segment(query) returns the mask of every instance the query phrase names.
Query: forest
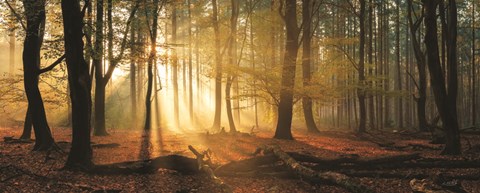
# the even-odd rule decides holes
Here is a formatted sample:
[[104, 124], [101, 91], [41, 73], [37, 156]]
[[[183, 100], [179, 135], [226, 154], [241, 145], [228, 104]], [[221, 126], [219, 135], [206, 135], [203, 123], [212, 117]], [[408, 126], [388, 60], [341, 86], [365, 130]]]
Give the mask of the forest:
[[480, 0], [34, 0], [0, 0], [0, 192], [250, 192], [406, 192], [431, 193], [480, 192], [480, 82]]

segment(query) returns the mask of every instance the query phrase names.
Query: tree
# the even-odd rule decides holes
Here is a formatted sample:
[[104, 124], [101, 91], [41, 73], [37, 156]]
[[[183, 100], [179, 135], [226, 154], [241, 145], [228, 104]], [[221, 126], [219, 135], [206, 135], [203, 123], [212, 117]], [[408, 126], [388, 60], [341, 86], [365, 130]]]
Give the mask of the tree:
[[[396, 6], [395, 27], [395, 45], [396, 65], [396, 82], [397, 90], [402, 90], [402, 86], [401, 65], [400, 44], [400, 0], [396, 0]], [[403, 128], [403, 104], [401, 96], [399, 96], [398, 99], [396, 106], [397, 110], [398, 122], [398, 127]]]
[[90, 93], [91, 89], [91, 81], [89, 75], [89, 69], [83, 54], [84, 48], [83, 39], [82, 41], [83, 34], [82, 30], [83, 26], [83, 14], [80, 9], [79, 0], [62, 0], [61, 2], [64, 30], [65, 51], [68, 76], [68, 81], [70, 88], [70, 94], [72, 106], [72, 144], [65, 167], [75, 169], [88, 169], [93, 166], [92, 157], [92, 151], [90, 143], [90, 133], [91, 129], [90, 125], [91, 109], [91, 97]]
[[286, 0], [285, 7], [285, 13], [282, 17], [285, 23], [286, 27], [286, 42], [285, 47], [284, 62], [282, 66], [282, 73], [280, 93], [280, 98], [278, 106], [278, 116], [276, 129], [275, 133], [274, 138], [281, 139], [287, 139], [292, 140], [291, 127], [293, 111], [293, 92], [295, 80], [296, 64], [297, 55], [298, 49], [298, 41], [299, 29], [297, 24], [296, 1], [294, 0]]
[[427, 56], [427, 62], [431, 79], [431, 84], [433, 89], [436, 105], [446, 133], [446, 145], [441, 154], [455, 155], [461, 153], [461, 148], [459, 131], [456, 110], [456, 88], [450, 88], [453, 87], [457, 87], [456, 82], [456, 55], [455, 51], [456, 47], [456, 5], [455, 1], [449, 1], [450, 5], [448, 9], [449, 15], [449, 27], [448, 54], [448, 65], [449, 71], [448, 94], [447, 92], [444, 75], [441, 67], [438, 42], [437, 21], [436, 16], [438, 4], [437, 0], [423, 0], [425, 12], [425, 17], [424, 21], [425, 27], [425, 40]]
[[[312, 5], [311, 0], [302, 0], [302, 8], [303, 14], [302, 12], [303, 24], [303, 52], [302, 63], [303, 81], [303, 85], [304, 89], [308, 90], [310, 85], [311, 77], [311, 49], [312, 51], [311, 44], [312, 38], [311, 25], [312, 21], [311, 17], [312, 13], [310, 9]], [[303, 112], [308, 131], [314, 133], [318, 133], [319, 131], [315, 123], [312, 110], [312, 100], [310, 96], [306, 95], [302, 97]]]
[[[48, 125], [42, 98], [38, 85], [40, 70], [39, 62], [40, 60], [40, 51], [42, 43], [45, 21], [45, 1], [43, 0], [38, 1], [34, 0], [27, 0], [23, 1], [27, 23], [26, 28], [26, 36], [24, 42], [24, 48], [22, 58], [23, 58], [24, 78], [24, 86], [28, 101], [28, 106], [27, 115], [31, 115], [31, 120], [33, 125], [36, 139], [35, 142], [34, 150], [48, 150], [54, 145], [54, 141], [50, 129]], [[28, 125], [28, 130], [31, 128]]]
[[151, 126], [151, 101], [153, 82], [153, 64], [155, 60], [156, 54], [156, 48], [157, 44], [156, 44], [158, 24], [158, 20], [159, 0], [153, 0], [152, 7], [146, 8], [146, 14], [145, 12], [147, 24], [150, 24], [150, 13], [152, 17], [152, 24], [147, 26], [149, 31], [150, 37], [150, 52], [148, 56], [147, 67], [147, 91], [145, 101], [146, 115], [145, 120], [144, 131], [149, 133]]
[[127, 41], [127, 36], [131, 22], [132, 21], [139, 6], [139, 0], [135, 0], [131, 11], [126, 23], [126, 26], [123, 32], [123, 38], [121, 42], [119, 54], [115, 57], [113, 54], [113, 28], [111, 25], [112, 20], [111, 16], [112, 2], [108, 0], [107, 11], [109, 30], [107, 36], [109, 41], [108, 46], [108, 54], [109, 64], [108, 69], [105, 69], [102, 61], [104, 49], [103, 46], [103, 13], [104, 5], [103, 0], [97, 0], [96, 9], [97, 10], [95, 28], [96, 27], [94, 49], [95, 53], [92, 62], [95, 69], [95, 97], [94, 128], [94, 135], [99, 136], [103, 136], [108, 135], [105, 124], [105, 94], [106, 86], [119, 62], [122, 60], [124, 51], [125, 51]]
[[411, 36], [411, 40], [414, 53], [417, 62], [418, 78], [418, 84], [416, 85], [418, 90], [418, 97], [414, 96], [417, 104], [417, 108], [418, 128], [421, 131], [427, 131], [426, 109], [426, 89], [427, 85], [426, 74], [426, 66], [425, 55], [421, 48], [419, 40], [417, 38], [419, 28], [423, 19], [418, 19], [414, 22], [412, 17], [413, 9], [413, 5], [412, 0], [408, 0], [408, 10], [407, 14], [409, 27]]
[[214, 120], [212, 128], [213, 130], [217, 130], [220, 129], [221, 119], [221, 104], [222, 96], [221, 98], [222, 74], [222, 58], [220, 52], [220, 36], [218, 16], [218, 11], [217, 0], [212, 0], [212, 19], [214, 31], [215, 53], [215, 111]]
[[[174, 115], [174, 127], [179, 127], [179, 103], [178, 82], [178, 62], [177, 49], [173, 47], [171, 56], [172, 66], [172, 73], [173, 79], [172, 81], [174, 93], [173, 97]], [[175, 5], [176, 4], [173, 4], [172, 17], [172, 31], [171, 40], [173, 45], [177, 45], [177, 11]]]
[[360, 118], [358, 132], [362, 133], [366, 131], [366, 116], [365, 93], [365, 57], [365, 8], [366, 10], [365, 4], [366, 4], [365, 0], [360, 0], [360, 11], [358, 15], [359, 17], [359, 27], [360, 31], [359, 44], [359, 60], [358, 67], [359, 89], [358, 87], [357, 92], [359, 103], [359, 112]]
[[472, 50], [471, 69], [471, 73], [472, 75], [471, 80], [472, 84], [471, 87], [472, 91], [471, 96], [472, 101], [471, 108], [472, 115], [471, 116], [472, 125], [475, 126], [476, 124], [476, 98], [476, 75], [475, 56], [475, 40], [476, 42], [475, 35], [475, 9], [475, 4], [473, 1], [472, 6]]
[[233, 82], [236, 78], [236, 74], [235, 76], [232, 71], [237, 62], [236, 51], [237, 25], [237, 23], [239, 12], [239, 4], [238, 0], [231, 0], [231, 6], [232, 14], [230, 20], [230, 44], [228, 50], [228, 57], [229, 61], [230, 69], [228, 73], [226, 86], [225, 90], [226, 110], [230, 128], [230, 132], [237, 132], [235, 125], [232, 112], [231, 94], [231, 87]]

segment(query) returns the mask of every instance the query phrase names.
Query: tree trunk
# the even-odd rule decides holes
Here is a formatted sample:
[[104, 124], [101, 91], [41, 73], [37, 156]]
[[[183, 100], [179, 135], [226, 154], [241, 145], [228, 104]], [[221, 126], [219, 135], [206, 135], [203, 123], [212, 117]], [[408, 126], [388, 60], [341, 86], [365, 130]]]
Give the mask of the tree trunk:
[[[238, 0], [231, 0], [231, 4], [232, 14], [230, 20], [230, 45], [228, 49], [228, 53], [230, 69], [233, 69], [237, 62], [236, 51], [236, 45], [237, 27], [237, 23], [239, 11], [239, 4]], [[230, 70], [228, 74], [226, 86], [225, 91], [225, 98], [227, 115], [229, 123], [230, 132], [237, 132], [234, 121], [232, 107], [231, 90], [232, 84], [236, 78], [236, 74]]]
[[188, 102], [189, 108], [188, 106], [189, 111], [190, 123], [192, 124], [194, 123], [193, 104], [193, 72], [192, 64], [193, 66], [192, 42], [193, 44], [192, 37], [192, 20], [191, 22], [192, 14], [192, 9], [190, 6], [190, 0], [187, 0], [188, 12], [188, 66], [189, 72], [188, 70], [189, 94], [189, 104]]
[[[178, 80], [178, 64], [177, 49], [173, 47], [171, 56], [172, 58], [172, 69], [173, 81], [172, 79], [174, 94], [174, 127], [178, 128], [179, 126], [179, 107]], [[176, 44], [177, 42], [177, 12], [175, 7], [173, 7], [172, 16], [172, 44]]]
[[359, 112], [360, 118], [358, 132], [363, 134], [366, 130], [366, 116], [365, 93], [365, 69], [365, 33], [365, 4], [366, 4], [365, 0], [360, 0], [360, 11], [359, 15], [360, 25], [360, 37], [359, 52], [359, 59], [358, 70], [360, 87], [357, 90], [357, 94], [359, 102]]
[[21, 139], [31, 139], [31, 135], [32, 125], [33, 127], [32, 120], [31, 111], [27, 106], [27, 113], [26, 111], [24, 126], [22, 134], [20, 138]]
[[471, 78], [472, 82], [471, 89], [472, 90], [471, 95], [472, 104], [471, 105], [471, 113], [472, 111], [471, 118], [471, 123], [474, 127], [476, 124], [476, 74], [475, 55], [475, 45], [476, 47], [475, 40], [476, 42], [475, 29], [476, 25], [475, 24], [475, 3], [473, 3], [472, 6], [472, 51], [471, 70], [472, 77]]
[[215, 111], [214, 120], [212, 128], [212, 130], [218, 130], [220, 129], [221, 121], [221, 100], [222, 72], [222, 63], [221, 65], [222, 60], [220, 52], [220, 35], [218, 17], [218, 13], [217, 0], [212, 0], [213, 13], [212, 17], [213, 21], [214, 34], [215, 38]]
[[130, 48], [130, 90], [131, 108], [131, 112], [132, 124], [133, 128], [136, 128], [137, 124], [137, 112], [136, 83], [136, 59], [137, 55], [135, 43], [139, 42], [138, 39], [135, 39], [135, 33], [137, 29], [136, 29], [135, 25], [132, 25], [131, 31]]
[[[368, 74], [373, 77], [375, 76], [373, 72], [373, 68], [372, 65], [374, 64], [373, 59], [373, 28], [374, 30], [373, 23], [373, 13], [374, 15], [373, 8], [374, 4], [373, 4], [372, 0], [369, 0], [368, 11], [368, 40], [368, 63], [370, 67], [368, 69]], [[374, 81], [372, 80], [368, 82], [368, 90], [369, 88], [368, 97], [368, 113], [369, 125], [371, 129], [375, 129], [375, 117], [374, 96]]]
[[[396, 63], [396, 77], [396, 82], [397, 90], [400, 91], [402, 90], [402, 86], [401, 65], [400, 44], [400, 0], [396, 0], [396, 4], [395, 31], [395, 43]], [[403, 105], [402, 96], [398, 96], [398, 99], [396, 107], [397, 109], [397, 118], [398, 124], [396, 125], [400, 128], [403, 128]]]
[[412, 0], [408, 0], [408, 18], [409, 26], [411, 37], [412, 46], [414, 50], [414, 54], [417, 62], [418, 78], [418, 86], [417, 88], [419, 93], [417, 98], [415, 100], [417, 104], [417, 108], [418, 128], [421, 131], [427, 131], [426, 108], [426, 67], [425, 54], [421, 49], [419, 41], [417, 38], [418, 33], [417, 33], [421, 23], [421, 20], [418, 20], [414, 23], [412, 18], [413, 8]]
[[82, 39], [83, 35], [82, 31], [83, 25], [82, 17], [79, 0], [62, 0], [61, 2], [64, 30], [65, 50], [68, 75], [68, 80], [70, 88], [70, 94], [72, 105], [72, 146], [67, 159], [66, 166], [68, 168], [72, 168], [87, 169], [93, 167], [92, 156], [92, 150], [90, 144], [90, 133], [91, 97], [90, 93], [91, 89], [91, 81], [89, 77], [89, 71], [88, 66], [83, 56], [84, 46]]
[[93, 64], [95, 67], [95, 77], [94, 114], [94, 136], [104, 136], [108, 135], [105, 124], [105, 91], [103, 73], [104, 75], [104, 67], [102, 58], [104, 50], [103, 45], [104, 33], [103, 35], [104, 13], [104, 0], [96, 0], [96, 18], [95, 29], [96, 27], [94, 49]]
[[[311, 37], [312, 39], [311, 30], [311, 23], [312, 23], [310, 6], [312, 5], [310, 0], [303, 0], [302, 7], [303, 13], [302, 13], [304, 29], [303, 30], [303, 58], [302, 62], [303, 80], [303, 86], [305, 91], [308, 91], [309, 89], [311, 78]], [[304, 116], [308, 132], [317, 133], [319, 132], [314, 119], [312, 109], [312, 99], [308, 94], [302, 97], [302, 101]]]
[[31, 1], [27, 0], [23, 2], [24, 4], [27, 23], [26, 35], [24, 43], [23, 59], [24, 75], [24, 84], [28, 102], [28, 108], [30, 111], [36, 139], [35, 145], [33, 150], [47, 150], [53, 146], [54, 142], [48, 125], [42, 98], [38, 85], [40, 66], [39, 67], [41, 42], [43, 38], [42, 27], [42, 23], [45, 22], [45, 1]]
[[[436, 11], [438, 6], [438, 2], [434, 0], [424, 0], [425, 16], [425, 42], [427, 50], [428, 65], [436, 104], [441, 119], [446, 132], [446, 145], [442, 153], [443, 154], [460, 154], [461, 152], [460, 138], [458, 128], [458, 124], [456, 114], [452, 108], [457, 106], [455, 102], [451, 104], [450, 96], [456, 95], [456, 93], [451, 93], [447, 94], [446, 86], [443, 72], [441, 67], [439, 55], [438, 39], [436, 15]], [[455, 7], [454, 2], [451, 6]]]
[[[146, 111], [145, 118], [144, 132], [150, 132], [151, 128], [151, 99], [153, 83], [153, 64], [155, 60], [156, 54], [156, 43], [158, 23], [158, 18], [159, 0], [153, 0], [153, 10], [150, 11], [153, 16], [151, 29], [150, 26], [149, 27], [151, 32], [150, 37], [151, 43], [150, 48], [150, 52], [148, 58], [147, 81], [148, 79], [147, 87], [147, 91], [145, 99], [145, 107]], [[147, 16], [147, 22], [149, 19], [147, 14]]]
[[457, 6], [455, 0], [448, 0], [449, 4], [447, 11], [448, 11], [447, 18], [448, 22], [447, 43], [447, 61], [448, 73], [447, 78], [448, 82], [447, 89], [447, 102], [450, 107], [449, 111], [451, 115], [446, 118], [451, 119], [452, 125], [448, 127], [445, 125], [446, 137], [446, 144], [445, 148], [442, 153], [447, 154], [461, 154], [460, 141], [460, 135], [458, 122], [457, 107], [458, 80], [457, 75]]
[[295, 79], [296, 63], [298, 48], [298, 38], [299, 30], [297, 25], [296, 0], [286, 0], [285, 11], [284, 19], [286, 27], [286, 36], [287, 36], [285, 48], [284, 61], [282, 68], [282, 76], [280, 94], [280, 98], [278, 106], [278, 116], [276, 129], [274, 138], [281, 139], [287, 139], [292, 140], [291, 128], [293, 109], [293, 94]]

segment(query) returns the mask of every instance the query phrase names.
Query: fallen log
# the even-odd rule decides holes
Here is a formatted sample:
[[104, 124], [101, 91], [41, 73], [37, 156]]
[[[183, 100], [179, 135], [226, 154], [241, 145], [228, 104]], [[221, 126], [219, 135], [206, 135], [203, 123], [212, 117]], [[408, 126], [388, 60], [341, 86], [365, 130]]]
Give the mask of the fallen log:
[[152, 159], [144, 160], [132, 161], [100, 165], [96, 165], [92, 168], [87, 171], [88, 173], [104, 175], [112, 175], [127, 174], [138, 173], [142, 174], [147, 173], [152, 173], [157, 171], [162, 168], [164, 169], [168, 169], [177, 171], [183, 174], [194, 174], [198, 173], [198, 169], [197, 160], [183, 156], [177, 155], [170, 155], [166, 156], [157, 157]]
[[[418, 178], [420, 179], [432, 177], [437, 175], [439, 174], [429, 174], [425, 172], [417, 171], [413, 172], [387, 171], [369, 171], [349, 170], [341, 170], [340, 172], [346, 175], [353, 177], [379, 178], [396, 179], [407, 179]], [[458, 174], [443, 174], [444, 177], [452, 179], [465, 180], [476, 180], [480, 179], [480, 172], [475, 172], [477, 173], [470, 173], [466, 174], [462, 173]]]
[[358, 167], [370, 169], [380, 168], [385, 169], [389, 169], [412, 168], [480, 168], [480, 161], [478, 160], [423, 160], [419, 159], [414, 162], [407, 162], [387, 164], [372, 165], [368, 165], [354, 166], [355, 165], [347, 166], [343, 167], [346, 168], [358, 168]]
[[343, 174], [334, 172], [318, 172], [300, 164], [294, 159], [286, 153], [276, 146], [274, 147], [270, 146], [262, 147], [264, 155], [266, 151], [268, 155], [269, 151], [270, 152], [283, 162], [288, 168], [291, 171], [298, 177], [307, 181], [314, 184], [318, 183], [323, 182], [331, 183], [342, 187], [351, 192], [373, 192], [365, 186], [361, 184], [355, 180]]
[[221, 192], [229, 193], [233, 192], [233, 189], [222, 180], [216, 176], [212, 168], [214, 167], [211, 161], [211, 157], [210, 156], [211, 152], [208, 150], [204, 151], [203, 153], [199, 153], [193, 146], [189, 145], [188, 147], [193, 154], [197, 157], [197, 161], [198, 169], [199, 171], [203, 171], [206, 175], [207, 174], [214, 184], [220, 188]]

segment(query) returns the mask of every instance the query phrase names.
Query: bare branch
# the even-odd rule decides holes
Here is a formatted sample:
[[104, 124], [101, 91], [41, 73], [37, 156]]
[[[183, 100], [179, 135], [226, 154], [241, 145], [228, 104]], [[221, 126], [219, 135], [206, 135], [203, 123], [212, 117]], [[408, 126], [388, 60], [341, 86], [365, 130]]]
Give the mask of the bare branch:
[[9, 0], [5, 0], [6, 3], [9, 8], [14, 16], [15, 16], [18, 21], [21, 25], [24, 30], [26, 31], [26, 27], [23, 22], [21, 18], [21, 17], [10, 4], [8, 1]]
[[64, 60], [66, 56], [64, 53], [62, 56], [52, 63], [52, 64], [45, 68], [39, 70], [38, 73], [39, 75], [52, 70], [54, 68]]

